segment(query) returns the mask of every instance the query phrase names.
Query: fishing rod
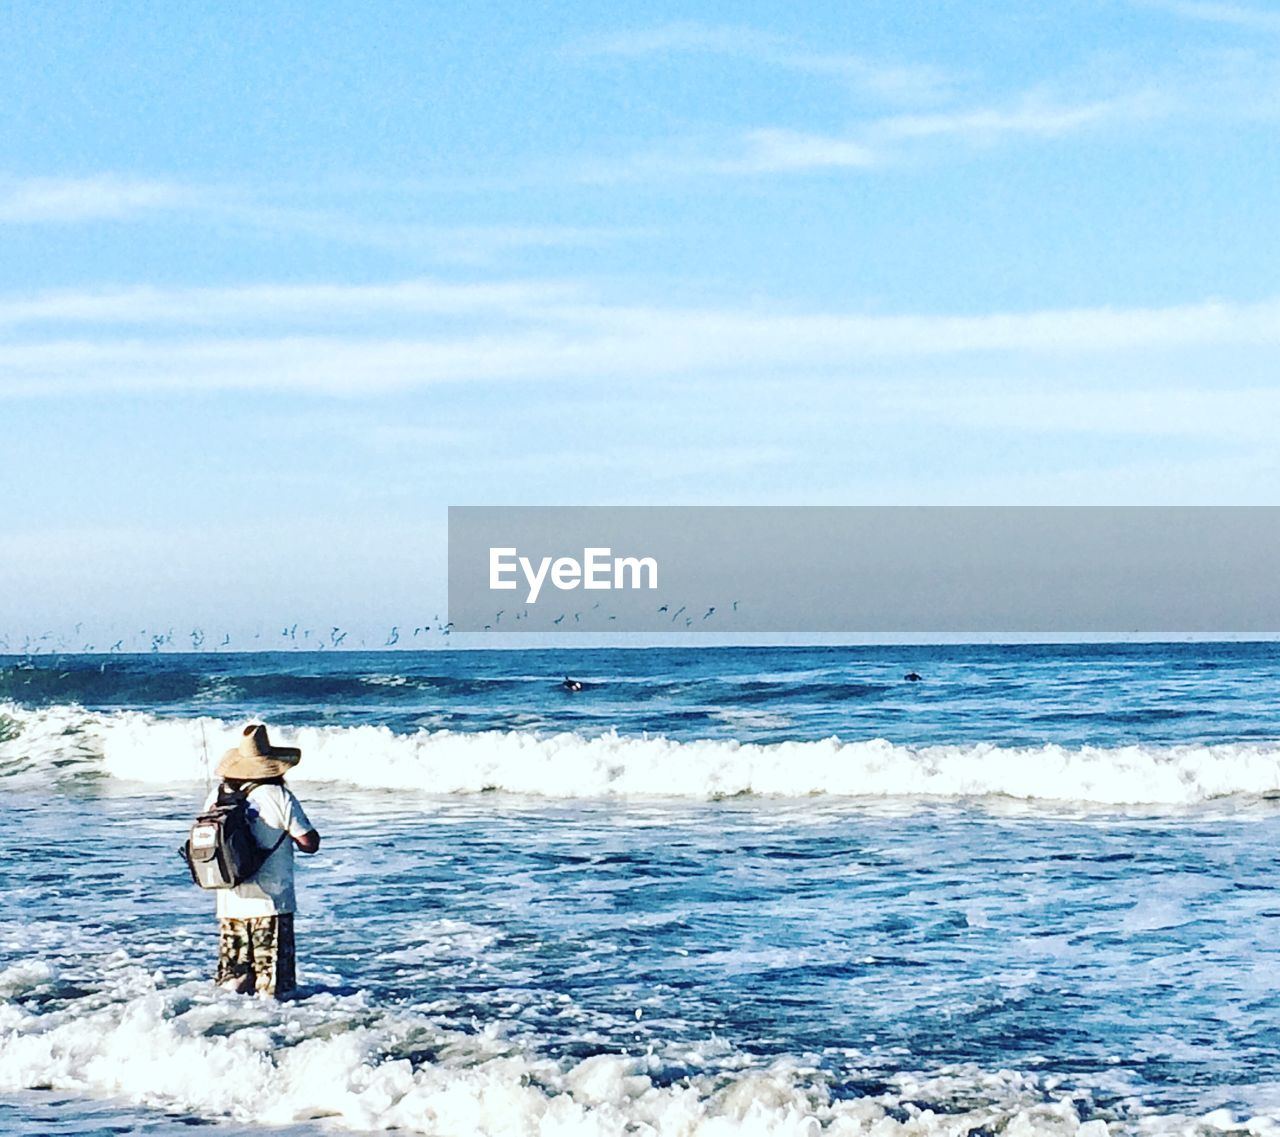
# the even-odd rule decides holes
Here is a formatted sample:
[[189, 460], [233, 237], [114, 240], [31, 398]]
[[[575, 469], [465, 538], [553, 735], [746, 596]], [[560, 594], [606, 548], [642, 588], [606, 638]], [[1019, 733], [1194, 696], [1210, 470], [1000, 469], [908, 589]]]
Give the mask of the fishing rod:
[[207, 795], [211, 782], [206, 732], [204, 718], [199, 719], [200, 726], [205, 777], [205, 790]]

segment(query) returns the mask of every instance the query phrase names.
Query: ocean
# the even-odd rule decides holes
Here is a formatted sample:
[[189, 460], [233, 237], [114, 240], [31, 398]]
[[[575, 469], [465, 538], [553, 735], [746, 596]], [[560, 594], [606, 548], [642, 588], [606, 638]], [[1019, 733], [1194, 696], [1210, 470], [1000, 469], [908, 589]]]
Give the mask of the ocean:
[[[1280, 1134], [1280, 644], [709, 648], [0, 657], [0, 1132], [17, 1134], [414, 1132], [444, 1135], [1033, 1134]], [[299, 996], [279, 1004], [215, 990], [213, 897], [193, 887], [176, 852], [218, 757], [252, 719], [304, 754], [290, 781], [325, 840], [318, 856], [299, 859]]]

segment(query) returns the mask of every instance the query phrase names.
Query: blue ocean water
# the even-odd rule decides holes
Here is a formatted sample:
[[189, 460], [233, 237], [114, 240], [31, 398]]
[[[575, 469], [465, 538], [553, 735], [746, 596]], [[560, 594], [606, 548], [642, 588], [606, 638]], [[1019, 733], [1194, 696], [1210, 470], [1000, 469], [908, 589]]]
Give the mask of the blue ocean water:
[[[714, 1133], [1213, 1132], [1280, 1127], [1280, 888], [1273, 851], [1280, 836], [1280, 645], [1278, 644], [686, 649], [92, 657], [0, 659], [0, 1070], [0, 1122], [14, 1132], [173, 1131], [211, 1122], [241, 1133], [272, 1126], [449, 1133]], [[320, 854], [299, 865], [301, 998], [277, 1005], [211, 990], [212, 900], [191, 886], [174, 852], [218, 754], [249, 718], [305, 751], [292, 783], [326, 839]], [[576, 694], [559, 685], [567, 673], [587, 684]]]
[[[100, 710], [138, 710], [165, 717], [209, 714], [231, 719], [250, 713], [294, 726], [384, 724], [394, 730], [572, 730], [662, 734], [677, 740], [721, 738], [768, 742], [798, 739], [884, 737], [897, 743], [922, 745], [985, 741], [1004, 745], [1223, 742], [1275, 737], [1280, 684], [1280, 643], [1247, 643], [631, 649], [337, 653], [177, 654], [0, 657], [0, 698], [26, 706], [69, 704]], [[589, 698], [570, 698], [557, 681], [570, 672], [590, 685]], [[903, 684], [911, 670], [923, 675], [921, 684]]]

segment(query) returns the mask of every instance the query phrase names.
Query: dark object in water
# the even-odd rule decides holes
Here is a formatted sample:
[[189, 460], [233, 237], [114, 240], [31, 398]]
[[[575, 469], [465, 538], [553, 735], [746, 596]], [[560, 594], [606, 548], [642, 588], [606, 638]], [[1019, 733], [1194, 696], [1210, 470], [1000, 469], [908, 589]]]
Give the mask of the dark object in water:
[[909, 672], [903, 677], [905, 681], [914, 682], [922, 681], [922, 676], [914, 671]]
[[566, 675], [562, 683], [562, 687], [567, 691], [576, 693], [581, 691], [585, 688], [583, 683]]

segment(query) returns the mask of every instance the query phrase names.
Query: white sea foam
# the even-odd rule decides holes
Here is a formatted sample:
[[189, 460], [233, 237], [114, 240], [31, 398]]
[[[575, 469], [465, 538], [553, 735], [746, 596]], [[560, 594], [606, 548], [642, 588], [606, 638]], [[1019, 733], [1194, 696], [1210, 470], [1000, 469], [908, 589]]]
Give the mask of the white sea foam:
[[[929, 1137], [974, 1132], [1107, 1137], [1107, 1122], [1096, 1116], [1090, 1090], [1066, 1091], [1055, 1079], [967, 1066], [920, 1074], [899, 1074], [874, 1096], [833, 1095], [821, 1070], [797, 1058], [779, 1057], [766, 1065], [723, 1049], [703, 1071], [664, 1079], [662, 1058], [604, 1052], [581, 1059], [549, 1057], [505, 1037], [497, 1025], [474, 1034], [441, 1031], [414, 1010], [376, 1011], [360, 997], [319, 996], [283, 1006], [218, 992], [195, 982], [169, 988], [140, 973], [128, 984], [134, 995], [107, 1004], [35, 1014], [0, 1001], [0, 1093], [47, 1088], [267, 1126], [322, 1120], [327, 1128], [445, 1133], [458, 1137], [522, 1134], [610, 1137], [636, 1133], [685, 1137], [860, 1135], [871, 1137]], [[1267, 1136], [1279, 1131], [1270, 1117], [1237, 1120], [1224, 1110], [1201, 1118], [1157, 1116], [1139, 1108], [1142, 1133], [1210, 1133], [1228, 1128]], [[0, 981], [19, 991], [34, 977], [3, 974]]]
[[[1021, 799], [1110, 804], [1145, 803], [1185, 806], [1219, 797], [1280, 792], [1280, 743], [1099, 747], [999, 747], [986, 743], [908, 748], [880, 739], [857, 741], [824, 740], [753, 744], [716, 740], [678, 742], [661, 737], [584, 736], [510, 731], [467, 733], [424, 730], [400, 735], [380, 726], [275, 729], [279, 741], [302, 747], [305, 756], [293, 779], [437, 793], [469, 793], [492, 789], [558, 798], [654, 795], [701, 799], [747, 793], [793, 797], [818, 794], [876, 797], [962, 798], [998, 795]], [[32, 710], [5, 708], [13, 736], [0, 744], [0, 776], [46, 782], [98, 773], [132, 781], [162, 783], [203, 779], [234, 735], [236, 725], [212, 719], [166, 719], [140, 712], [92, 713], [69, 705]]]

